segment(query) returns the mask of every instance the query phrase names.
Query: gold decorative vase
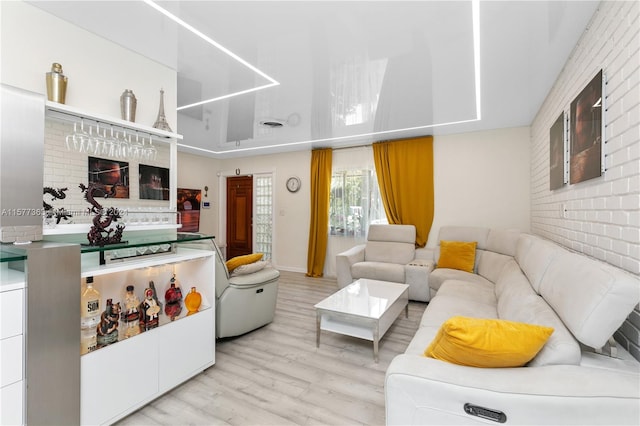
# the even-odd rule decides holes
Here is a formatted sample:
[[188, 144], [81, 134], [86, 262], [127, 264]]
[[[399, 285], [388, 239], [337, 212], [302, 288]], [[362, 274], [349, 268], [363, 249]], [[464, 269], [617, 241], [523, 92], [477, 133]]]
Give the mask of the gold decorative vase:
[[64, 104], [65, 102], [66, 91], [68, 78], [62, 74], [62, 66], [58, 63], [53, 63], [50, 72], [46, 73], [46, 78], [47, 94], [48, 100], [59, 103]]

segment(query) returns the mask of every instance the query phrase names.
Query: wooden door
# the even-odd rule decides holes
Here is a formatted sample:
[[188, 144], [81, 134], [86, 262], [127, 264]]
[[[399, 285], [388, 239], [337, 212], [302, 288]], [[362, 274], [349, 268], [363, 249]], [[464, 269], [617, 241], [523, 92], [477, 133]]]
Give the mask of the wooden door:
[[227, 177], [227, 244], [226, 255], [227, 259], [237, 256], [252, 253], [253, 247], [252, 237], [253, 197], [253, 180], [252, 176]]

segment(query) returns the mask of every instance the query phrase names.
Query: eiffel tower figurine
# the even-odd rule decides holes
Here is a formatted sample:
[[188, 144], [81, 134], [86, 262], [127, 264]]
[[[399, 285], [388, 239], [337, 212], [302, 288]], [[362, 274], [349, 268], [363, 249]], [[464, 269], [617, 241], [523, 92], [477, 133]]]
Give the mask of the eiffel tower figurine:
[[162, 88], [160, 91], [160, 105], [158, 115], [155, 123], [152, 127], [165, 131], [172, 132], [172, 131], [166, 119], [164, 109], [164, 91]]

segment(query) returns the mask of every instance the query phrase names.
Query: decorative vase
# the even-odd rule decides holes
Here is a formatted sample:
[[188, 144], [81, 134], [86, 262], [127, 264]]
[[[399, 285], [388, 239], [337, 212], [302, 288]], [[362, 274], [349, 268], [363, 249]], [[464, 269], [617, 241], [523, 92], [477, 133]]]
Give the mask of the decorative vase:
[[50, 72], [46, 73], [46, 78], [47, 94], [48, 100], [59, 103], [64, 104], [65, 102], [66, 91], [68, 78], [62, 74], [62, 66], [58, 63], [53, 63]]
[[166, 120], [164, 109], [164, 91], [162, 88], [160, 91], [160, 105], [158, 115], [155, 123], [152, 127], [169, 132], [173, 132], [170, 127]]
[[137, 102], [135, 95], [132, 90], [126, 89], [122, 94], [120, 98], [121, 116], [122, 119], [132, 122], [135, 122], [135, 117]]
[[188, 315], [198, 312], [200, 305], [201, 305], [202, 297], [200, 293], [196, 291], [196, 287], [191, 287], [190, 291], [185, 298], [185, 305], [188, 311]]

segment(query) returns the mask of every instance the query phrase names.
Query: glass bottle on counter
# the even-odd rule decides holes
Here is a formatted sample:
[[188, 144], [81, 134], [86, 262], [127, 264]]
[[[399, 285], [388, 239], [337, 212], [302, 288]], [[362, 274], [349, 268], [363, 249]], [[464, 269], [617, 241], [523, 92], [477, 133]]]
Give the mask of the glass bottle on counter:
[[86, 282], [86, 286], [81, 295], [81, 355], [95, 350], [97, 346], [97, 337], [96, 328], [100, 321], [100, 294], [93, 286], [93, 277], [87, 277]]
[[188, 315], [191, 315], [195, 313], [199, 310], [201, 304], [202, 298], [201, 294], [196, 290], [196, 287], [191, 287], [190, 291], [185, 298], [184, 302], [186, 307], [188, 311]]

